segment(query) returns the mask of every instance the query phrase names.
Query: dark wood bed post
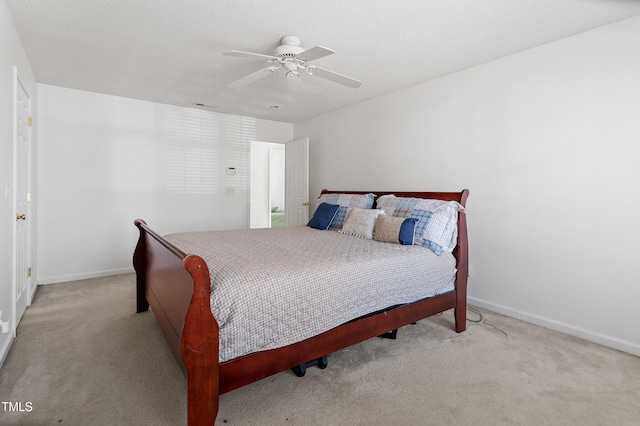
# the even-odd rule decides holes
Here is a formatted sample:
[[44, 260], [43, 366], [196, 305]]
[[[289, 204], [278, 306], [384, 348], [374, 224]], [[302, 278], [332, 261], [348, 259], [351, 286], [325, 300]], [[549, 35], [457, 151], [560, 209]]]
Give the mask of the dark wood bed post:
[[183, 361], [187, 372], [188, 392], [188, 425], [213, 425], [217, 416], [219, 405], [219, 327], [212, 314], [210, 302], [210, 277], [208, 268], [205, 261], [198, 256], [189, 255], [183, 259], [183, 264], [194, 280], [194, 291], [181, 336], [180, 347]]
[[146, 222], [140, 219], [136, 219], [134, 222], [135, 226], [139, 229], [140, 235], [139, 239], [134, 252], [133, 264], [136, 272], [136, 313], [146, 312], [149, 308], [149, 304], [146, 298], [145, 292], [146, 286], [146, 271], [145, 266], [147, 262], [146, 257], [146, 250], [143, 249], [146, 244], [146, 234], [141, 226], [142, 224], [146, 225]]
[[[457, 260], [456, 265], [457, 269], [456, 280], [456, 307], [454, 308], [455, 324], [455, 330], [459, 333], [465, 331], [466, 327], [467, 280], [468, 276], [468, 244], [466, 215], [463, 211], [458, 214], [458, 236], [463, 235], [465, 238], [458, 238], [458, 244], [454, 252]], [[469, 195], [469, 190], [463, 189], [459, 202], [462, 206], [466, 206], [466, 201]]]

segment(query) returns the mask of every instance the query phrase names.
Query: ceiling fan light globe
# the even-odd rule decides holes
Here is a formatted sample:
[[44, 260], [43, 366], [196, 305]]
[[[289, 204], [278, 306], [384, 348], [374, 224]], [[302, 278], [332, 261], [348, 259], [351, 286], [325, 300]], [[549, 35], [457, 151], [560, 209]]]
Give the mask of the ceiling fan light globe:
[[284, 68], [289, 71], [296, 71], [298, 67], [298, 64], [294, 61], [291, 60], [284, 62]]

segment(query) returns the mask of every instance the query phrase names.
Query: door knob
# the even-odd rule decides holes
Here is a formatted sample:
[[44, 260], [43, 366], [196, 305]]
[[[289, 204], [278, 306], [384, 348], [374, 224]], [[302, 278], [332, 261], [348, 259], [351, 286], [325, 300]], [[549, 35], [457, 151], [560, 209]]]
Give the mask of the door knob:
[[22, 215], [17, 215], [16, 218], [16, 220], [26, 220], [26, 215], [24, 214], [20, 214]]
[[302, 206], [309, 206], [310, 204], [310, 202], [306, 201], [304, 202], [302, 202]]

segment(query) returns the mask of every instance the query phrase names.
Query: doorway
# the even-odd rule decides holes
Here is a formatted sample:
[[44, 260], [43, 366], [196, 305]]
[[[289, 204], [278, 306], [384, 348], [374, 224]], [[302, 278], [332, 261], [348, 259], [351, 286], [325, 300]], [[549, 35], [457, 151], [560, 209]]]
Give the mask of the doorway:
[[285, 144], [257, 141], [252, 141], [250, 159], [250, 228], [262, 228], [279, 227], [285, 225]]

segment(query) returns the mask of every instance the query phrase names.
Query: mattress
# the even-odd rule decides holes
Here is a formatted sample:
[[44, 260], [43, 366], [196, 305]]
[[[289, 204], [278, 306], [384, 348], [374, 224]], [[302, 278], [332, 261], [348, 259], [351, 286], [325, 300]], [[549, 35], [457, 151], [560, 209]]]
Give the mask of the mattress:
[[211, 285], [211, 310], [219, 326], [220, 363], [253, 352], [282, 347], [316, 335], [359, 317], [388, 307], [421, 299], [452, 289], [455, 276], [455, 258], [449, 252], [437, 257], [430, 249], [417, 245], [407, 246], [370, 240], [333, 231], [322, 231], [303, 226], [279, 228], [167, 234], [167, 239], [186, 253], [200, 255], [206, 262], [210, 271]]

